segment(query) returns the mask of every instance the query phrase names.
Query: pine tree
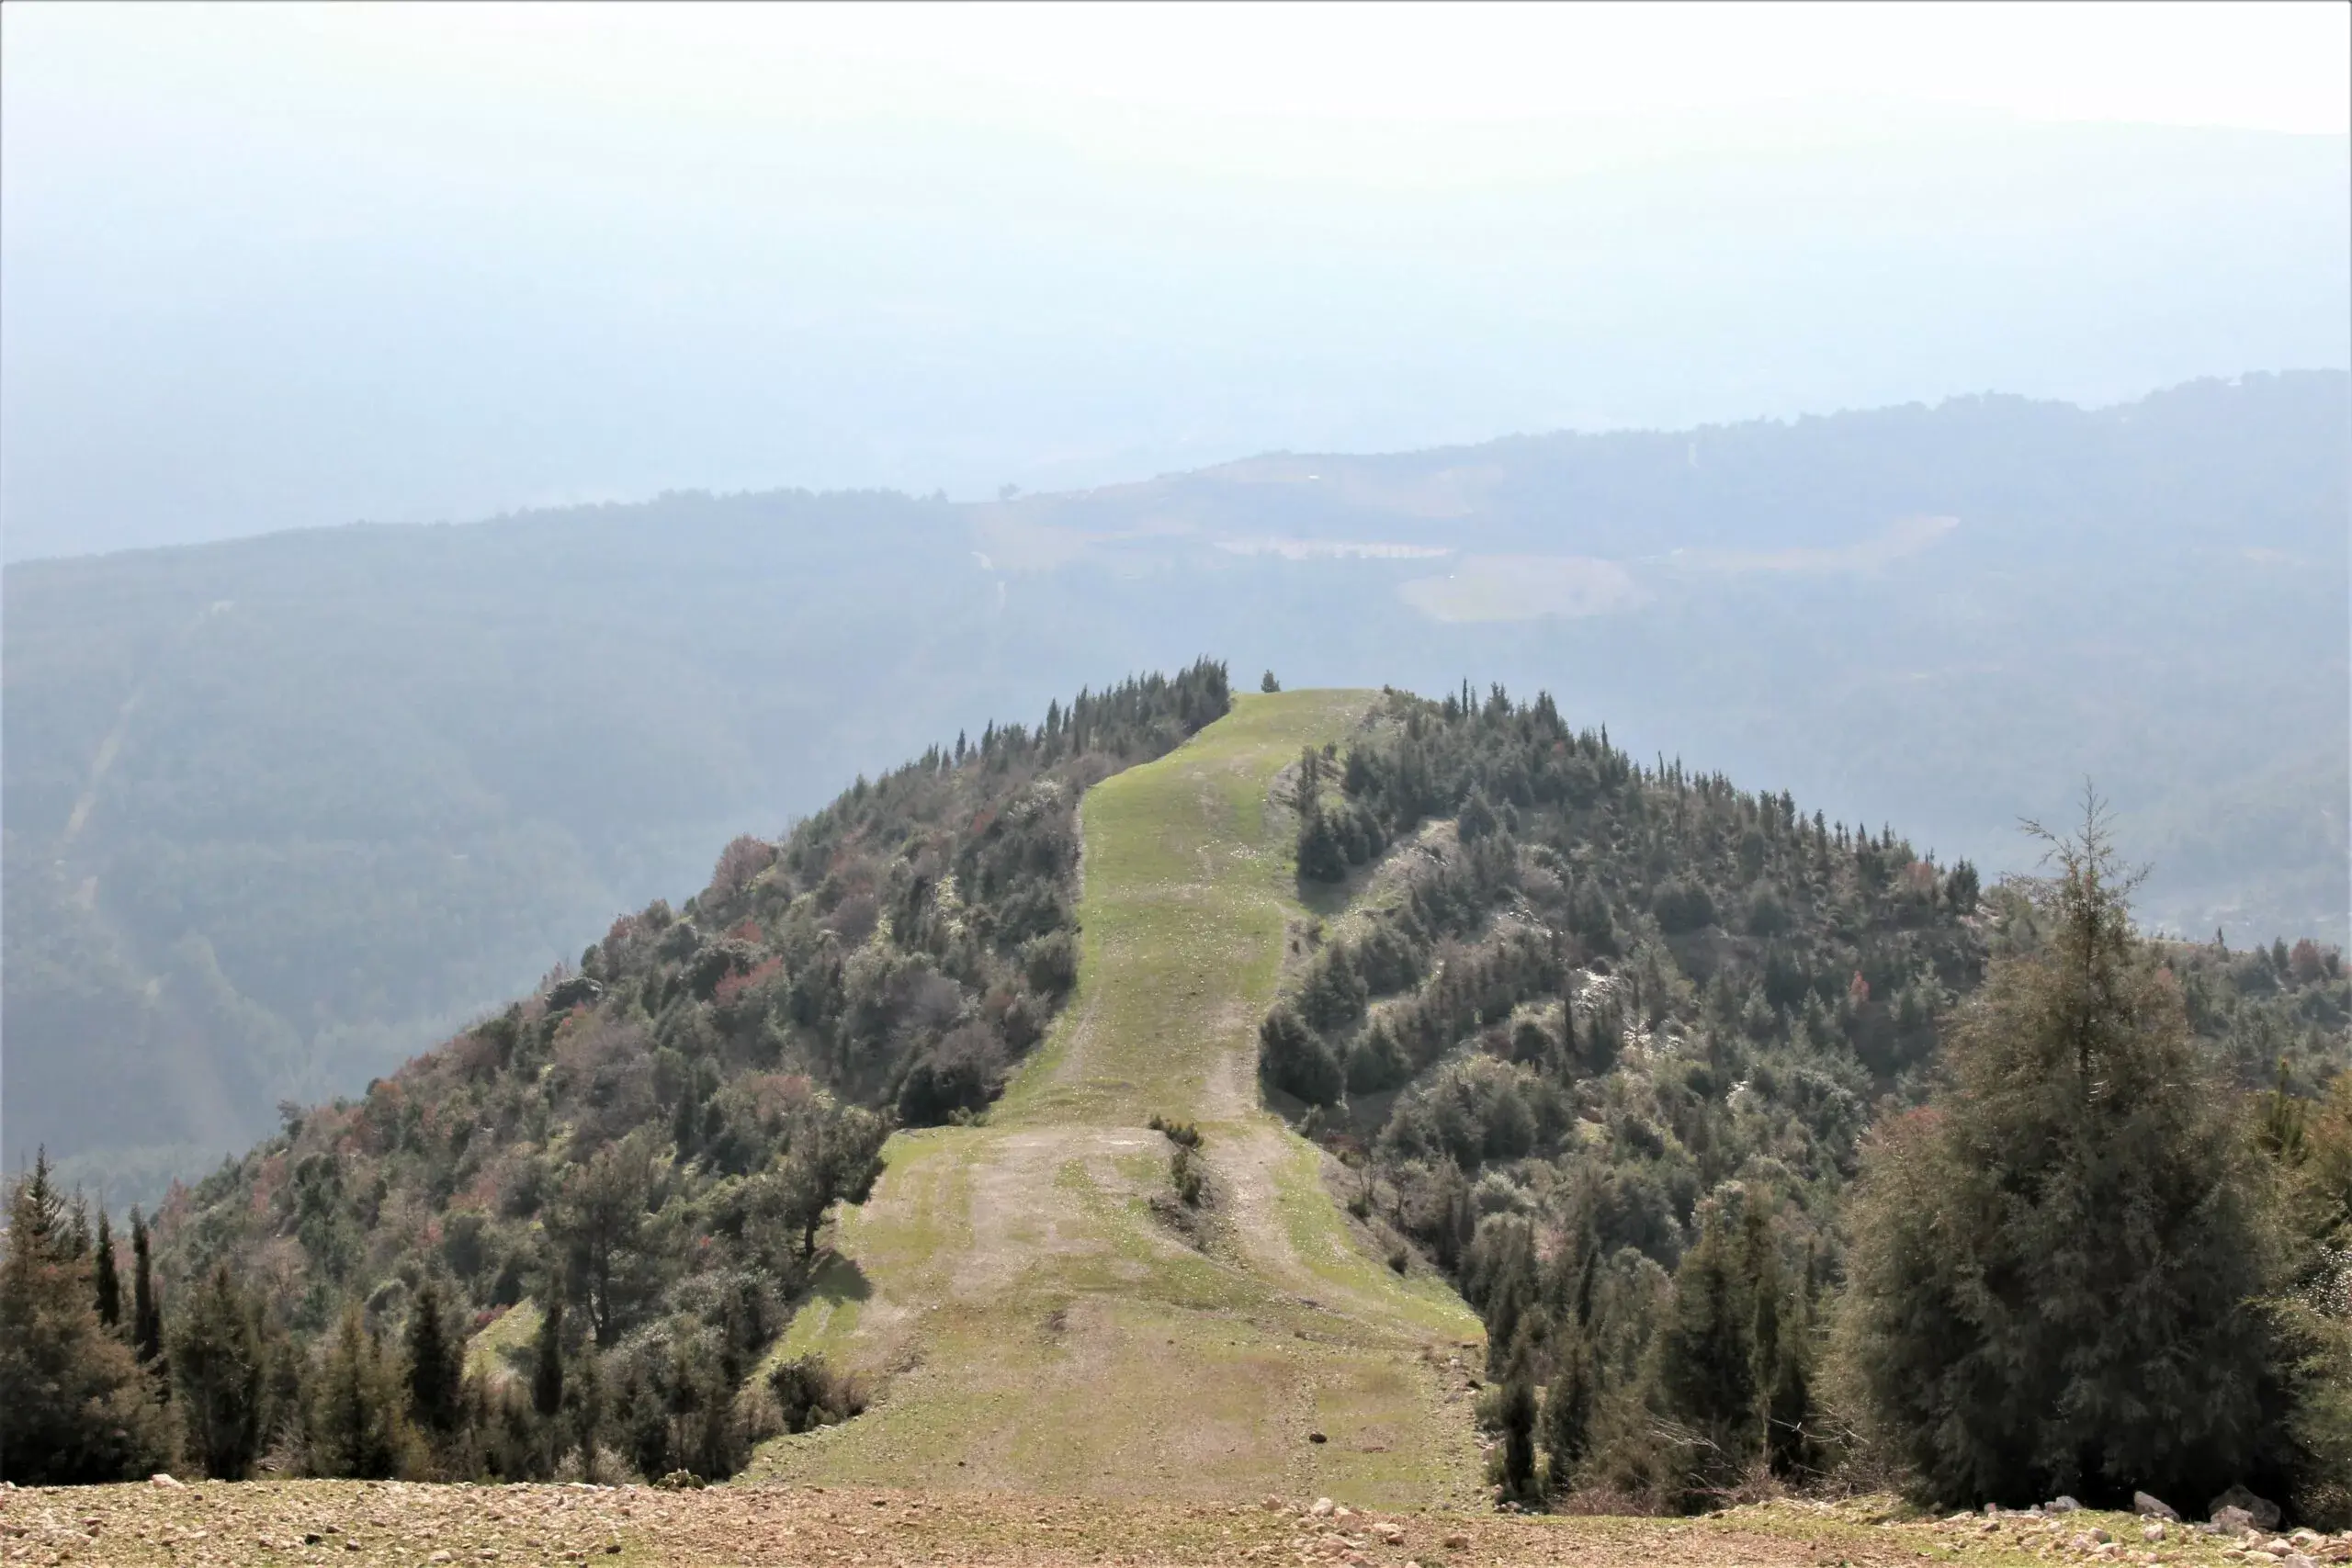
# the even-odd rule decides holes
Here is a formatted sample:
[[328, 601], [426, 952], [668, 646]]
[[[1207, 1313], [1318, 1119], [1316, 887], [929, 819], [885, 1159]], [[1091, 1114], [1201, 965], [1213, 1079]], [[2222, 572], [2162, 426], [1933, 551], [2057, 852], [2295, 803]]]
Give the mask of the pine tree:
[[1336, 1103], [1345, 1094], [1345, 1075], [1328, 1045], [1288, 1006], [1277, 1006], [1260, 1025], [1261, 1073], [1271, 1085], [1314, 1106]]
[[1339, 882], [1346, 876], [1347, 862], [1340, 835], [1316, 795], [1304, 795], [1296, 851], [1298, 874], [1310, 880], [1326, 883]]
[[244, 1479], [260, 1450], [266, 1378], [256, 1308], [238, 1287], [224, 1263], [190, 1295], [175, 1325], [168, 1352], [188, 1446], [209, 1477], [228, 1480]]
[[121, 1316], [121, 1296], [115, 1245], [107, 1214], [101, 1209], [98, 1219], [95, 1269], [96, 1308], [101, 1324], [110, 1331], [119, 1328]]
[[8, 1229], [0, 1242], [0, 1478], [22, 1484], [86, 1483], [130, 1480], [169, 1461], [170, 1430], [129, 1347], [99, 1323], [90, 1260], [74, 1256], [44, 1151], [8, 1190]]
[[1757, 1308], [1747, 1224], [1747, 1197], [1735, 1185], [1702, 1207], [1700, 1239], [1683, 1258], [1675, 1276], [1674, 1306], [1658, 1339], [1657, 1388], [1666, 1413], [1688, 1429], [1696, 1443], [1686, 1481], [1693, 1501], [1706, 1501], [1730, 1489], [1747, 1472], [1760, 1434], [1756, 1345]]
[[319, 1474], [357, 1479], [389, 1479], [411, 1469], [414, 1436], [405, 1417], [403, 1382], [396, 1359], [385, 1355], [376, 1336], [368, 1326], [356, 1303], [346, 1305], [316, 1381], [311, 1423], [312, 1469]]
[[1922, 1493], [1944, 1504], [2070, 1495], [2120, 1502], [2140, 1488], [2162, 1496], [2209, 1497], [2249, 1470], [2269, 1437], [2267, 1344], [2255, 1304], [2271, 1276], [2267, 1224], [2233, 1099], [2212, 1081], [2192, 1042], [2179, 987], [2135, 935], [2099, 804], [2089, 799], [2078, 835], [2052, 841], [2061, 872], [2034, 893], [2043, 942], [2038, 950], [2000, 959], [1944, 1036], [1948, 1084], [1928, 1107], [1875, 1133], [1851, 1208], [1854, 1239], [1838, 1347], [1881, 1438], [1916, 1472]]

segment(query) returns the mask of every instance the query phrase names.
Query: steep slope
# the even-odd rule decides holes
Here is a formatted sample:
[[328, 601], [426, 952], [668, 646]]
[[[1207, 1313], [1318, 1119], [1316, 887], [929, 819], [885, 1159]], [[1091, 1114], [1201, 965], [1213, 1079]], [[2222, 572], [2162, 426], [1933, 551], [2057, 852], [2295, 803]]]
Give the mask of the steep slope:
[[[871, 1201], [843, 1220], [840, 1265], [786, 1335], [780, 1355], [813, 1352], [885, 1383], [879, 1406], [852, 1425], [774, 1442], [757, 1461], [756, 1475], [1227, 1497], [1276, 1486], [1389, 1506], [1469, 1500], [1476, 1475], [1466, 1397], [1446, 1361], [1477, 1349], [1478, 1323], [1430, 1276], [1400, 1279], [1360, 1247], [1319, 1180], [1319, 1153], [1258, 1108], [1256, 1021], [1272, 998], [1288, 921], [1299, 914], [1289, 848], [1295, 826], [1269, 797], [1278, 772], [1305, 747], [1340, 739], [1370, 706], [1374, 693], [1317, 692], [1249, 698], [1177, 752], [1105, 781], [1085, 797], [1080, 987], [1055, 1035], [982, 1124], [899, 1134]], [[1208, 1187], [1193, 1235], [1168, 1221], [1172, 1143], [1145, 1124], [1155, 1116], [1200, 1127]]]

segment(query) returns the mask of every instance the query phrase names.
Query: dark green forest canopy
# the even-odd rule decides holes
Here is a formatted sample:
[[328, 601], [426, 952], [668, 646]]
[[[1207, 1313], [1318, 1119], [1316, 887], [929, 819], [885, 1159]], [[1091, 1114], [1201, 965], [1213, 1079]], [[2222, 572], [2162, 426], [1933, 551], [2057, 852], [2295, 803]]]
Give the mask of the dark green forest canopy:
[[[1271, 1099], [1353, 1164], [1357, 1217], [1447, 1272], [1486, 1319], [1508, 1494], [1532, 1500], [1575, 1487], [1673, 1506], [1710, 1506], [1747, 1483], [1754, 1464], [1800, 1483], [1850, 1456], [1850, 1419], [1820, 1399], [1822, 1338], [1851, 1247], [1846, 1200], [1873, 1128], [1901, 1127], [1949, 1077], [1942, 1037], [2001, 962], [2028, 965], [2052, 938], [2049, 907], [2032, 884], [1985, 885], [1969, 862], [1939, 864], [1890, 828], [1844, 824], [1668, 761], [1637, 764], [1599, 731], [1571, 728], [1547, 695], [1527, 705], [1466, 688], [1438, 704], [1393, 693], [1355, 743], [1302, 756], [1290, 783], [1304, 885], [1356, 896], [1346, 914], [1297, 934], [1283, 995], [1261, 1026], [1261, 1068]], [[2240, 1104], [2266, 1087], [2276, 1107], [2352, 1091], [2352, 986], [2338, 952], [2306, 940], [2245, 951], [2175, 942], [2145, 945], [2122, 926], [2113, 941], [2180, 1018], [2179, 1052], [2218, 1091], [2188, 1095], [2197, 1149], [2139, 1149], [2143, 1163], [2174, 1153], [2245, 1169]], [[1927, 1494], [1943, 1502], [2025, 1501], [2064, 1488], [2128, 1499], [2131, 1479], [2209, 1482], [2230, 1460], [2132, 1440], [2096, 1402], [2076, 1437], [2111, 1465], [2012, 1454], [2009, 1467], [1939, 1468], [1903, 1447]], [[2221, 1257], [2201, 1260], [2221, 1306], [2194, 1327], [2240, 1348], [2184, 1404], [2256, 1409], [2269, 1349], [2239, 1300], [2264, 1281], [2264, 1222], [2240, 1214]], [[2234, 1454], [2332, 1512], [2342, 1500], [2309, 1478], [2340, 1436], [2292, 1461], [2241, 1434]], [[2099, 1270], [2125, 1302], [2144, 1242], [2120, 1213], [2072, 1222], [2119, 1253]], [[1889, 1322], [1917, 1323], [1924, 1300], [1902, 1293], [1883, 1308]], [[2037, 1384], [1984, 1395], [2037, 1413]], [[2332, 1268], [2324, 1239], [2302, 1244], [2314, 1278]], [[2116, 1393], [2089, 1376], [2073, 1393], [2094, 1401]]]
[[[198, 1310], [221, 1269], [255, 1293], [246, 1310], [327, 1388], [393, 1376], [377, 1346], [397, 1329], [433, 1347], [462, 1339], [526, 1300], [553, 1346], [532, 1365], [553, 1368], [593, 1348], [617, 1398], [647, 1409], [725, 1411], [808, 1286], [831, 1205], [865, 1196], [888, 1128], [947, 1121], [983, 1110], [1058, 1010], [1076, 978], [1077, 801], [1098, 778], [1170, 750], [1229, 706], [1225, 667], [1203, 660], [1172, 678], [1148, 675], [1049, 705], [1041, 725], [990, 726], [851, 789], [778, 843], [740, 836], [720, 853], [707, 887], [675, 911], [662, 901], [624, 918], [537, 991], [346, 1100], [285, 1111], [283, 1132], [192, 1188], [176, 1189], [158, 1219], [164, 1295], [175, 1314]], [[641, 1472], [729, 1473], [748, 1439], [722, 1421], [697, 1449], [665, 1419], [622, 1428]], [[436, 1461], [505, 1474], [540, 1473], [545, 1452], [497, 1447], [495, 1415], [468, 1419], [463, 1456], [441, 1445]], [[389, 1473], [417, 1461], [389, 1448], [366, 1463], [339, 1455], [313, 1412], [309, 1464], [334, 1473]], [[522, 1400], [518, 1371], [493, 1359], [479, 1398]]]
[[[1265, 1033], [1268, 1085], [1295, 1105], [1347, 1103], [1356, 1135], [1419, 1179], [1444, 1164], [1472, 1179], [1495, 1168], [1490, 1204], [1526, 1205], [1510, 1173], [1532, 1156], [1538, 1196], [1566, 1169], [1607, 1168], [1593, 1223], [1607, 1251], [1631, 1246], [1668, 1269], [1679, 1259], [1697, 1198], [1729, 1179], [1759, 1177], [1825, 1221], [1873, 1113], [1922, 1097], [1936, 1067], [1939, 1020], [1981, 982], [1988, 957], [2040, 940], [2032, 908], [1964, 861], [1939, 865], [1891, 828], [1832, 822], [1784, 793], [1752, 794], [1671, 761], [1638, 764], [1596, 729], [1572, 728], [1548, 695], [1524, 705], [1467, 689], [1439, 703], [1392, 694], [1362, 739], [1332, 757], [1304, 757], [1295, 779], [1302, 876], [1313, 883], [1372, 877], [1364, 906], [1308, 940]], [[2165, 949], [2204, 1048], [2241, 1087], [2312, 1094], [2351, 1062], [2352, 983], [2335, 951], [2306, 940], [2243, 952], [2177, 942]], [[1435, 1246], [1454, 1246], [1445, 1215], [1415, 1210], [1411, 1228]]]
[[[1077, 982], [1078, 802], [1094, 781], [1170, 750], [1227, 710], [1227, 668], [1206, 662], [1049, 705], [1041, 724], [990, 726], [852, 788], [779, 840], [735, 838], [695, 897], [628, 915], [537, 989], [349, 1100], [286, 1113], [281, 1133], [171, 1200], [158, 1220], [155, 1289], [140, 1257], [136, 1341], [213, 1416], [189, 1431], [219, 1474], [254, 1463], [273, 1421], [295, 1420], [289, 1463], [321, 1473], [542, 1476], [576, 1443], [606, 1443], [637, 1473], [729, 1474], [761, 1436], [852, 1414], [860, 1396], [813, 1363], [776, 1359], [775, 1339], [799, 1301], [847, 1266], [823, 1245], [829, 1213], [868, 1191], [888, 1129], [982, 1115]], [[1486, 1318], [1504, 1490], [1532, 1503], [1580, 1487], [1657, 1507], [1707, 1506], [1757, 1461], [1801, 1483], [1851, 1453], [1820, 1394], [1824, 1327], [1849, 1265], [1849, 1190], [1871, 1143], [1940, 1087], [1943, 1035], [1998, 964], [2031, 960], [2052, 939], [2046, 900], [1923, 854], [1893, 828], [1851, 825], [1661, 758], [1644, 764], [1554, 703], [1464, 688], [1437, 702], [1389, 692], [1347, 743], [1303, 754], [1276, 788], [1297, 824], [1302, 895], [1325, 916], [1294, 931], [1282, 998], [1261, 1032], [1269, 1100], [1351, 1167], [1342, 1196], [1401, 1269], [1441, 1270]], [[2245, 950], [2161, 942], [2146, 959], [2200, 1064], [2259, 1117], [2216, 1103], [2214, 1125], [2246, 1123], [2312, 1194], [2279, 1210], [2321, 1278], [2352, 1206], [2333, 1172], [2352, 1143], [2352, 984], [2336, 952], [2308, 941]], [[86, 1241], [60, 1240], [37, 1293], [112, 1400], [132, 1374], [98, 1327]], [[71, 1236], [53, 1194], [38, 1231]]]
[[6, 1145], [67, 1155], [62, 1176], [142, 1196], [266, 1133], [275, 1103], [344, 1096], [528, 984], [623, 910], [695, 886], [715, 844], [818, 807], [857, 771], [876, 772], [995, 713], [1039, 714], [1080, 670], [1163, 669], [1210, 647], [1295, 686], [1377, 679], [1437, 692], [1471, 671], [1606, 716], [1636, 756], [1666, 749], [1845, 816], [1898, 811], [1920, 851], [2018, 870], [2014, 816], [2055, 810], [2087, 773], [2116, 792], [2131, 852], [2157, 864], [2142, 915], [2189, 935], [2345, 942], [2346, 572], [2347, 378], [2332, 373], [2199, 383], [2105, 410], [1998, 397], [1681, 432], [1544, 435], [1385, 457], [1280, 455], [1099, 491], [964, 507], [883, 494], [678, 496], [447, 527], [353, 527], [6, 569], [4, 688]]

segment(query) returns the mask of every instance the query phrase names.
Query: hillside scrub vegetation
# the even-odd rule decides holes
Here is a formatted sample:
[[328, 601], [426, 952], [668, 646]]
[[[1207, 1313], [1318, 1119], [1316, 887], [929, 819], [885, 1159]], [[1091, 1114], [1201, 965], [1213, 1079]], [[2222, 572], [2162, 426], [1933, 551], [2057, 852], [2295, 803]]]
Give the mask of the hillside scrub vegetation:
[[[1305, 751], [1275, 788], [1295, 822], [1300, 924], [1258, 1043], [1265, 1099], [1350, 1169], [1338, 1196], [1400, 1272], [1451, 1280], [1487, 1328], [1483, 1423], [1498, 1499], [1519, 1506], [1692, 1512], [1784, 1489], [1892, 1478], [1940, 1506], [2169, 1493], [2185, 1510], [2245, 1483], [2315, 1524], [2351, 1524], [2352, 984], [2336, 952], [2309, 942], [2246, 949], [2143, 939], [2096, 811], [2043, 878], [1984, 886], [1973, 867], [1662, 759], [1643, 765], [1555, 705], [1464, 689], [1436, 702], [1389, 692], [1349, 740]], [[130, 1258], [40, 1161], [15, 1183], [0, 1301], [0, 1467], [11, 1480], [102, 1480], [170, 1462], [214, 1475], [714, 1480], [740, 1471], [758, 1441], [854, 1417], [869, 1391], [777, 1340], [797, 1303], [856, 1265], [828, 1247], [830, 1213], [870, 1190], [890, 1129], [981, 1119], [1075, 986], [1080, 795], [1114, 771], [1167, 753], [1228, 709], [1225, 667], [1206, 662], [1051, 705], [1041, 727], [992, 727], [849, 791], [778, 842], [736, 839], [695, 898], [628, 916], [537, 990], [348, 1101], [285, 1111], [281, 1133], [130, 1226]], [[1196, 1124], [1158, 1116], [1177, 1200], [1208, 1150]]]
[[152, 1283], [142, 1220], [133, 1323], [101, 1324], [102, 1276], [81, 1210], [56, 1194], [44, 1164], [17, 1184], [7, 1246], [6, 1477], [96, 1481], [141, 1473], [169, 1450], [208, 1474], [538, 1478], [732, 1474], [760, 1438], [850, 1415], [861, 1396], [817, 1364], [766, 1361], [771, 1344], [827, 1255], [822, 1240], [832, 1206], [865, 1197], [888, 1130], [980, 1114], [1061, 1006], [1075, 978], [1076, 801], [1091, 783], [1170, 750], [1227, 710], [1227, 671], [1206, 660], [1171, 678], [1150, 676], [1050, 705], [1041, 727], [993, 726], [847, 792], [778, 843], [735, 839], [695, 898], [625, 916], [532, 998], [479, 1023], [350, 1101], [286, 1112], [282, 1133], [171, 1200], [157, 1218]]
[[1524, 1504], [1584, 1495], [1691, 1509], [1862, 1466], [1901, 1475], [1937, 1503], [2021, 1505], [2068, 1491], [2111, 1503], [2140, 1487], [2200, 1500], [2241, 1480], [2291, 1493], [2314, 1519], [2342, 1515], [2346, 1325], [2342, 1149], [2352, 987], [2333, 950], [2146, 942], [2132, 930], [2103, 818], [2057, 846], [2057, 875], [1984, 887], [1967, 862], [1939, 866], [1890, 829], [1845, 826], [1664, 760], [1644, 766], [1555, 708], [1464, 690], [1437, 703], [1394, 694], [1355, 743], [1303, 756], [1292, 775], [1301, 879], [1355, 897], [1298, 944], [1284, 993], [1260, 1031], [1267, 1089], [1356, 1169], [1350, 1206], [1451, 1277], [1487, 1322], [1498, 1486]]

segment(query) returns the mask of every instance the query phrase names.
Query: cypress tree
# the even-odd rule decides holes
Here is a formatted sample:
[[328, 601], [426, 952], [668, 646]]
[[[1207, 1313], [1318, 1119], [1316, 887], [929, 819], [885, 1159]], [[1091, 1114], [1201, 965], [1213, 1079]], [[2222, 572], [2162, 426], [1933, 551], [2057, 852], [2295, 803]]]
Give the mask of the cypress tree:
[[461, 1410], [460, 1393], [463, 1371], [463, 1346], [451, 1329], [436, 1281], [428, 1277], [421, 1285], [411, 1312], [406, 1336], [409, 1412], [417, 1426], [436, 1438], [447, 1436], [456, 1428]]
[[150, 1231], [140, 1211], [135, 1205], [131, 1211], [134, 1270], [132, 1346], [139, 1361], [162, 1374], [164, 1352], [162, 1314], [153, 1279]]
[[1555, 1492], [1565, 1491], [1589, 1447], [1591, 1419], [1597, 1393], [1597, 1372], [1586, 1328], [1573, 1323], [1562, 1325], [1554, 1341], [1555, 1365], [1551, 1383], [1546, 1387], [1542, 1414], [1544, 1445], [1548, 1461], [1550, 1483]]
[[115, 1246], [107, 1212], [101, 1209], [98, 1219], [95, 1269], [96, 1308], [100, 1323], [110, 1331], [119, 1328], [121, 1316], [121, 1295]]
[[1945, 1035], [1946, 1084], [1926, 1111], [1903, 1116], [1872, 1135], [1852, 1206], [1854, 1239], [1838, 1345], [1878, 1434], [1913, 1470], [1924, 1495], [1950, 1505], [2075, 1494], [2089, 1501], [2126, 1501], [2136, 1488], [2168, 1497], [2209, 1498], [2260, 1463], [2274, 1418], [2267, 1339], [2256, 1303], [2269, 1280], [2268, 1232], [2235, 1106], [2196, 1052], [2178, 984], [2135, 934], [2099, 804], [2090, 798], [2079, 834], [2052, 842], [2061, 873], [2033, 890], [2043, 940], [2037, 951], [2000, 958]]
[[532, 1391], [533, 1406], [542, 1417], [552, 1419], [563, 1406], [564, 1378], [561, 1353], [564, 1300], [560, 1281], [551, 1278], [536, 1342]]
[[1765, 1299], [1759, 1299], [1759, 1349], [1765, 1337], [1767, 1312], [1770, 1314], [1773, 1352], [1765, 1369], [1765, 1434], [1768, 1462], [1773, 1474], [1785, 1478], [1798, 1476], [1817, 1467], [1818, 1449], [1810, 1429], [1812, 1360], [1809, 1315], [1802, 1300], [1791, 1300], [1792, 1313], [1783, 1314], [1776, 1301], [1769, 1308]]
[[1508, 1497], [1530, 1501], [1537, 1495], [1534, 1482], [1535, 1432], [1538, 1411], [1532, 1372], [1532, 1336], [1522, 1333], [1517, 1338], [1502, 1384], [1499, 1416], [1503, 1436], [1503, 1483]]
[[1765, 1456], [1771, 1473], [1787, 1478], [1810, 1468], [1815, 1454], [1809, 1435], [1811, 1355], [1807, 1293], [1792, 1290], [1783, 1281], [1777, 1247], [1759, 1210], [1750, 1208], [1749, 1257], [1756, 1306], [1756, 1371], [1761, 1398]]

